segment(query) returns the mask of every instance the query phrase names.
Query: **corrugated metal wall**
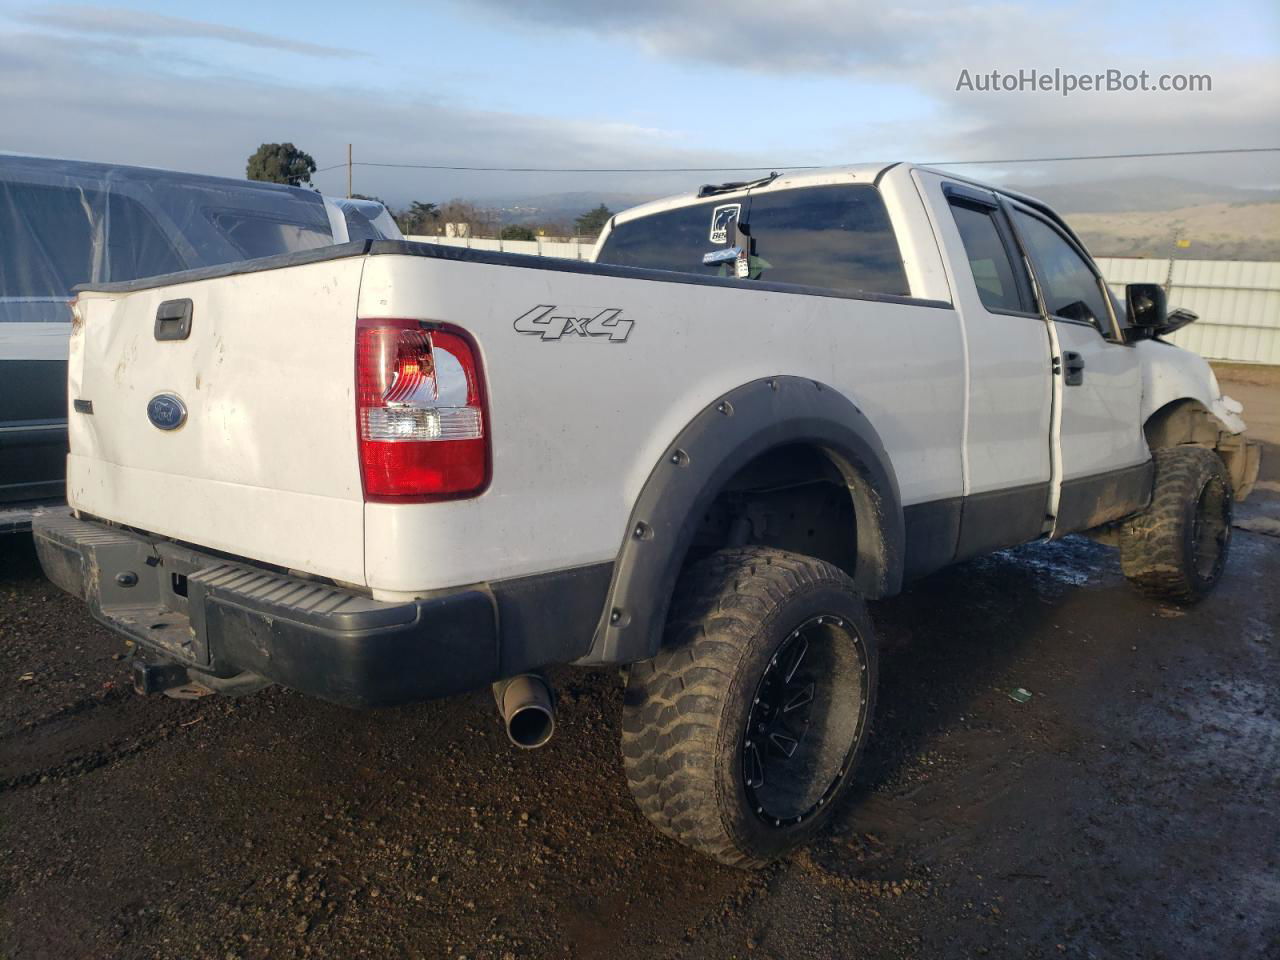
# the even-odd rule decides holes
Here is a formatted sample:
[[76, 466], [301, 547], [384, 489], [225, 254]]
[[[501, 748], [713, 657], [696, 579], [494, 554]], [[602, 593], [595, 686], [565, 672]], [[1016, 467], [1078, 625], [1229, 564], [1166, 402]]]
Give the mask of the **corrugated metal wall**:
[[1125, 282], [1155, 282], [1166, 286], [1170, 308], [1184, 307], [1198, 313], [1199, 321], [1170, 336], [1171, 341], [1211, 359], [1280, 365], [1280, 262], [1189, 260], [1154, 260], [1119, 258], [1098, 258], [1097, 264], [1110, 284], [1121, 297]]
[[[1184, 307], [1198, 313], [1199, 321], [1170, 336], [1172, 341], [1210, 359], [1280, 365], [1280, 262], [1097, 258], [1097, 264], [1120, 298], [1124, 296], [1123, 285], [1132, 282], [1153, 282], [1166, 286], [1170, 308]], [[589, 260], [594, 242], [574, 240], [503, 241], [494, 239], [411, 236], [406, 239], [488, 250]]]

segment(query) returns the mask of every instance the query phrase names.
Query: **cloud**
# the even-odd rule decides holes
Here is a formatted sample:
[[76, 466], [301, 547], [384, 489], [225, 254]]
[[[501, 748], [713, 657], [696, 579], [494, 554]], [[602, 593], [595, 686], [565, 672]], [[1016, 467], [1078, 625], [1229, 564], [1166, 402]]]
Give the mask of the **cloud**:
[[22, 13], [18, 18], [34, 25], [71, 33], [103, 35], [133, 39], [142, 38], [216, 40], [247, 47], [271, 49], [314, 57], [351, 59], [364, 55], [353, 50], [315, 44], [219, 24], [124, 8], [69, 4], [57, 4]]
[[[1211, 73], [1213, 81], [1212, 93], [1144, 92], [1092, 92], [1063, 97], [1056, 93], [979, 93], [954, 90], [957, 72], [935, 76], [938, 122], [919, 132], [921, 159], [1070, 156], [1278, 146], [1280, 66], [1275, 60], [1249, 59], [1216, 62], [1206, 71], [1206, 63], [1166, 58], [1147, 67], [1153, 73]], [[1145, 174], [1195, 178], [1241, 186], [1277, 186], [1276, 154], [1224, 154], [1210, 156], [1097, 162], [1077, 161], [1028, 166], [958, 168], [979, 176], [1008, 176], [1026, 183]], [[1001, 61], [998, 68], [1008, 70], [1036, 65]]]
[[[1149, 69], [1213, 73], [1212, 94], [982, 94], [955, 91], [958, 71], [1047, 67], [1038, 34], [1002, 49], [967, 40], [969, 25], [955, 36], [938, 38], [935, 24], [916, 32], [933, 37], [933, 53], [893, 40], [861, 46], [866, 68], [856, 67], [834, 36], [884, 36], [892, 16], [923, 17], [919, 4], [900, 13], [850, 13], [850, 4], [806, 0], [774, 9], [743, 0], [739, 21], [709, 0], [682, 13], [671, 0], [654, 0], [654, 8], [563, 0], [529, 0], [552, 30], [579, 15], [595, 29], [753, 69], [758, 57], [775, 50], [775, 62], [838, 64], [820, 83], [822, 100], [805, 101], [811, 135], [767, 149], [770, 114], [743, 107], [743, 136], [714, 142], [701, 131], [662, 128], [663, 101], [645, 102], [644, 127], [621, 122], [645, 96], [644, 87], [573, 120], [552, 116], [554, 106], [514, 96], [520, 108], [505, 111], [474, 108], [465, 99], [441, 100], [394, 71], [362, 80], [379, 88], [307, 82], [287, 70], [268, 78], [211, 64], [203, 70], [145, 54], [150, 33], [84, 33], [70, 44], [59, 34], [40, 32], [0, 34], [0, 129], [19, 132], [5, 146], [24, 152], [240, 176], [247, 157], [261, 142], [292, 141], [310, 152], [321, 166], [340, 163], [353, 142], [357, 160], [532, 167], [723, 167], [874, 160], [928, 160], [1114, 153], [1274, 144], [1280, 76], [1275, 58], [1157, 59], [1141, 64]], [[357, 167], [355, 188], [393, 202], [589, 190], [658, 194], [685, 191], [704, 181], [740, 178], [739, 174], [571, 175], [470, 174]], [[1252, 157], [958, 168], [978, 178], [1002, 178], [1023, 184], [1151, 173], [1248, 186], [1276, 186], [1275, 154]], [[772, 68], [732, 80], [744, 103], [766, 84], [785, 105], [791, 81]], [[904, 113], [892, 97], [871, 121], [861, 105], [884, 92], [886, 84], [910, 91], [911, 113]], [[318, 175], [316, 183], [332, 193], [345, 189], [345, 170]], [[718, 17], [725, 27], [723, 50], [704, 52], [700, 42], [715, 35]], [[725, 83], [724, 71], [703, 66], [707, 83]], [[1065, 29], [1055, 50], [1080, 49]], [[509, 9], [497, 0], [471, 0], [492, 9]], [[772, 24], [779, 28], [773, 45], [762, 38]], [[1018, 17], [1005, 17], [993, 30], [1005, 31]], [[691, 37], [674, 36], [686, 20]], [[802, 50], [814, 50], [818, 60], [803, 60]], [[814, 83], [799, 84], [812, 98]], [[804, 27], [782, 24], [790, 16]]]
[[[565, 120], [542, 115], [471, 109], [401, 92], [306, 86], [221, 75], [195, 77], [169, 72], [163, 63], [113, 51], [114, 43], [71, 47], [54, 36], [29, 33], [0, 36], [0, 129], [24, 131], [21, 140], [10, 139], [5, 146], [31, 154], [151, 166], [228, 176], [242, 176], [247, 158], [260, 143], [291, 141], [312, 154], [321, 167], [343, 161], [348, 141], [356, 144], [356, 159], [526, 166], [621, 167], [710, 166], [743, 162], [742, 158], [712, 150], [684, 149], [668, 132], [602, 120]], [[664, 193], [690, 188], [690, 174], [626, 178], [595, 178], [585, 184], [580, 176], [499, 176], [361, 167], [355, 173], [356, 190], [399, 204], [415, 199], [438, 201], [456, 196], [482, 196], [499, 192], [547, 192], [598, 187]], [[317, 176], [316, 183], [330, 193], [345, 190], [344, 170]]]
[[973, 52], [999, 49], [1015, 41], [1026, 44], [1029, 34], [1060, 37], [1069, 24], [1061, 14], [1042, 7], [1033, 11], [1012, 3], [960, 4], [937, 0], [917, 0], [901, 3], [878, 0], [701, 0], [692, 4], [681, 0], [650, 0], [646, 3], [618, 0], [467, 0], [467, 7], [542, 28], [582, 30], [636, 43], [655, 56], [732, 67], [755, 73], [841, 73], [918, 68], [936, 60], [943, 50], [962, 47]]
[[[1242, 55], [1236, 47], [1243, 20], [1261, 25], [1276, 18], [1266, 5], [1223, 11], [1209, 21], [1184, 14], [1143, 22], [1141, 50], [1131, 48], [1133, 24], [1107, 18], [1126, 15], [1091, 2], [1069, 8], [1013, 2], [954, 4], [941, 0], [874, 0], [702, 0], [694, 5], [672, 0], [467, 0], [467, 9], [481, 9], [527, 28], [571, 29], [639, 47], [657, 58], [704, 67], [729, 67], [741, 72], [741, 79], [727, 81], [747, 103], [754, 87], [787, 81], [789, 74], [823, 78], [828, 105], [814, 132], [852, 160], [892, 154], [923, 160], [1127, 153], [1274, 145], [1280, 124], [1280, 66], [1274, 55]], [[1082, 74], [1115, 67], [1127, 72], [1212, 74], [1212, 93], [1078, 93], [1066, 99], [1055, 93], [974, 93], [955, 90], [962, 67], [973, 73], [1057, 68]], [[1256, 185], [1276, 185], [1274, 154], [1131, 162], [1122, 172], [1145, 170], [1224, 181], [1237, 177]], [[896, 122], [860, 123], [860, 103], [887, 90], [909, 94], [916, 111]], [[1006, 170], [1020, 180], [1108, 176], [1107, 164], [1083, 162]], [[978, 176], [1005, 176], [1000, 167], [962, 168]], [[750, 123], [767, 128], [767, 118], [756, 116]]]

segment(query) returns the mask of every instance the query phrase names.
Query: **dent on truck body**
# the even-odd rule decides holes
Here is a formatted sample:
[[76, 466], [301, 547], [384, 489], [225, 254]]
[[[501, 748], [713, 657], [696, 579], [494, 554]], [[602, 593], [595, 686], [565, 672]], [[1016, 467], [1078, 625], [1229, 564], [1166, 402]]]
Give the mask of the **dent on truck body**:
[[1223, 394], [1209, 362], [1199, 355], [1158, 340], [1139, 342], [1136, 347], [1142, 358], [1143, 393], [1142, 419], [1148, 444], [1152, 450], [1187, 444], [1213, 448], [1222, 458], [1231, 478], [1236, 500], [1244, 500], [1252, 490], [1260, 468], [1260, 444], [1246, 440], [1242, 404]]

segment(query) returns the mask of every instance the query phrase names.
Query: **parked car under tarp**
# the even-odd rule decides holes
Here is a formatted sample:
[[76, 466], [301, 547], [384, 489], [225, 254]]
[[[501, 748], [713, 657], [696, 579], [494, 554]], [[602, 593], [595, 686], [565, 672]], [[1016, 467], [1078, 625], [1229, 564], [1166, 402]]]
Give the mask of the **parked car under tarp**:
[[328, 198], [306, 188], [145, 168], [0, 154], [0, 532], [28, 526], [31, 505], [63, 498], [66, 444], [66, 356], [70, 319], [69, 303], [76, 285], [133, 279], [322, 247], [357, 239], [400, 238], [400, 234], [386, 209], [376, 202]]

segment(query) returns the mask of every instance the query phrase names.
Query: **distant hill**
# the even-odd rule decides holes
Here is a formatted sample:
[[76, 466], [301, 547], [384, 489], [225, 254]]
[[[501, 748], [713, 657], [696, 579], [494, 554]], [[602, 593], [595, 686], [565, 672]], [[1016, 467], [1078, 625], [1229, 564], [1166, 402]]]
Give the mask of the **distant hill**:
[[499, 210], [503, 223], [519, 223], [571, 222], [578, 216], [604, 203], [614, 213], [656, 198], [656, 194], [601, 191], [601, 192], [578, 191], [538, 195], [502, 195], [485, 198], [482, 202], [486, 206]]
[[[1280, 260], [1280, 200], [1266, 203], [1213, 203], [1168, 210], [1103, 213], [1067, 213], [1063, 214], [1094, 256], [1176, 257], [1198, 259]], [[1176, 245], [1179, 238], [1190, 245], [1184, 247]]]
[[1211, 184], [1170, 177], [1154, 176], [1142, 178], [1135, 177], [1089, 182], [1076, 182], [1030, 186], [1008, 184], [1009, 188], [1035, 196], [1062, 213], [1101, 213], [1147, 211], [1164, 211], [1217, 204], [1268, 203], [1280, 201], [1280, 190], [1248, 188]]

